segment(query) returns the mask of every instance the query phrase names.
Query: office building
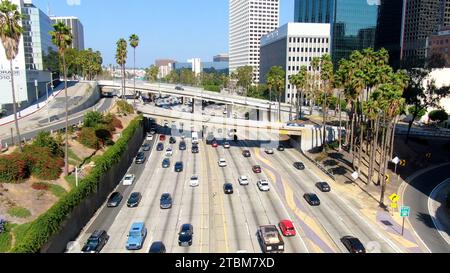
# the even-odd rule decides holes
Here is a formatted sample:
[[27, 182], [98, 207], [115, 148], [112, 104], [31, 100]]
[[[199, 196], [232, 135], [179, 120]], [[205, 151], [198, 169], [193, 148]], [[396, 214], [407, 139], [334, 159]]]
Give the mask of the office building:
[[342, 58], [346, 58], [355, 50], [361, 50], [370, 47], [374, 48], [380, 0], [296, 0], [295, 5], [295, 21], [303, 23], [330, 23], [331, 27], [331, 42], [332, 49], [331, 49], [333, 61], [336, 65]]
[[191, 64], [192, 71], [193, 71], [196, 76], [202, 72], [201, 63], [201, 59], [199, 58], [192, 58], [194, 59], [190, 59], [186, 61]]
[[444, 27], [450, 26], [450, 0], [444, 0], [443, 5], [443, 23]]
[[158, 75], [158, 79], [164, 78], [169, 75], [172, 70], [173, 70], [173, 66], [176, 61], [171, 59], [159, 59], [155, 60], [155, 66], [158, 67], [159, 70]]
[[[45, 60], [49, 48], [57, 49], [51, 44], [51, 38], [48, 32], [51, 30], [51, 22], [48, 16], [32, 4], [32, 0], [12, 0], [12, 3], [17, 5], [23, 15], [22, 24], [24, 31], [19, 43], [18, 54], [13, 62], [16, 101], [19, 109], [26, 107], [33, 103], [39, 98], [46, 95], [52, 77], [50, 72], [46, 71]], [[11, 78], [9, 61], [6, 58], [3, 46], [1, 46], [0, 53], [0, 91], [0, 108], [6, 111], [7, 115], [12, 113], [12, 105]], [[37, 80], [37, 91], [35, 84]]]
[[260, 80], [259, 70], [260, 46], [260, 38], [279, 27], [279, 0], [229, 0], [229, 63], [230, 73], [234, 72], [238, 67], [247, 66], [253, 66], [253, 81], [257, 84]]
[[73, 35], [73, 41], [71, 47], [80, 51], [85, 49], [84, 38], [84, 28], [82, 24], [78, 18], [76, 17], [71, 16], [67, 17], [58, 17], [54, 16], [50, 18], [52, 19], [54, 23], [61, 22], [62, 22], [69, 27], [70, 27], [72, 35]]
[[261, 73], [261, 82], [265, 82], [267, 74], [273, 66], [281, 66], [286, 72], [286, 83], [284, 99], [285, 102], [294, 103], [298, 100], [296, 87], [290, 84], [289, 77], [299, 72], [302, 66], [306, 66], [309, 72], [312, 70], [311, 65], [312, 58], [316, 57], [320, 57], [325, 54], [329, 54], [331, 42], [330, 35], [330, 24], [318, 23], [288, 23], [261, 38], [261, 65], [260, 69]]
[[446, 67], [450, 67], [450, 27], [446, 27], [441, 31], [434, 35], [431, 35], [428, 42], [428, 49], [427, 56], [430, 57], [434, 54], [438, 55], [445, 60], [445, 65]]
[[404, 29], [403, 33], [401, 58], [403, 63], [419, 63], [425, 59], [427, 55], [427, 41], [430, 35], [437, 33], [442, 26], [442, 0], [406, 0], [404, 6]]
[[229, 55], [227, 54], [220, 54], [213, 57], [213, 62], [229, 62]]

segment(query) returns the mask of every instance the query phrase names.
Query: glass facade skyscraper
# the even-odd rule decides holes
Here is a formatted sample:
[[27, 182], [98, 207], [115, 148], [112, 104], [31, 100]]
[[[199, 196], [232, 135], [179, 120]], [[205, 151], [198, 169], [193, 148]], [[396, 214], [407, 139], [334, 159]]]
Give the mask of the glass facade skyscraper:
[[336, 65], [342, 58], [348, 57], [353, 50], [361, 50], [365, 48], [371, 47], [375, 48], [375, 41], [380, 0], [296, 0], [295, 5], [295, 18], [296, 22], [313, 23], [331, 23], [332, 51], [332, 57]]

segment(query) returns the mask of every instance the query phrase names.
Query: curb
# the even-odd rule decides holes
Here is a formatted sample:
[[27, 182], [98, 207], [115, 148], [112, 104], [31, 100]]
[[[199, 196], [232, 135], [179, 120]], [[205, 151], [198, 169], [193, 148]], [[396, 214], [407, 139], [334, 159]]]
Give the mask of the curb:
[[[437, 211], [438, 209], [436, 205], [438, 196], [444, 188], [450, 189], [450, 179], [447, 179], [434, 188], [430, 195], [428, 199], [428, 210], [436, 229], [446, 242], [450, 245], [450, 236], [448, 236], [444, 230], [444, 225], [440, 222], [438, 217], [437, 216]], [[437, 200], [434, 203], [433, 200]]]

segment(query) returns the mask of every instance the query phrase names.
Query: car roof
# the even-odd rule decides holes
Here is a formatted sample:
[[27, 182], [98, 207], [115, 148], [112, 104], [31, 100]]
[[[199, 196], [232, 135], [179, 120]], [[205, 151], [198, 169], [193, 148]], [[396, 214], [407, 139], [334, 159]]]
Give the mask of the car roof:
[[142, 222], [136, 222], [138, 223], [133, 223], [131, 229], [134, 230], [140, 230], [146, 225]]
[[289, 228], [293, 227], [293, 225], [292, 221], [288, 220], [283, 220], [279, 223], [282, 223], [285, 227]]
[[107, 232], [103, 230], [95, 230], [91, 235], [90, 237], [93, 238], [97, 238], [101, 236], [103, 236], [101, 235]]

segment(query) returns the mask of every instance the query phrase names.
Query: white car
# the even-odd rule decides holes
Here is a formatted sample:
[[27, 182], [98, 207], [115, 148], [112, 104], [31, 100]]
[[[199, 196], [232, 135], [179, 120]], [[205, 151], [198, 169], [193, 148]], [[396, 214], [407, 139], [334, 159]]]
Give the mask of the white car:
[[265, 151], [266, 154], [274, 154], [274, 152], [273, 148], [266, 148]]
[[242, 185], [249, 185], [249, 181], [247, 176], [242, 175], [242, 177], [241, 175], [238, 179], [239, 184]]
[[150, 133], [148, 133], [146, 139], [148, 141], [152, 141], [153, 139], [153, 135]]
[[219, 167], [226, 167], [227, 165], [227, 163], [225, 159], [221, 158], [222, 159], [219, 159], [218, 163]]
[[270, 188], [269, 183], [266, 179], [262, 179], [257, 182], [257, 185], [260, 191], [270, 191]]
[[169, 125], [169, 123], [166, 119], [164, 122], [164, 127], [166, 127], [166, 129]]
[[191, 177], [190, 182], [190, 187], [198, 187], [199, 185], [199, 177], [196, 175], [195, 175]]
[[165, 156], [166, 155], [167, 157], [171, 157], [173, 155], [173, 151], [172, 148], [168, 147], [170, 148], [167, 148]]
[[229, 142], [225, 142], [224, 144], [224, 148], [226, 149], [230, 149], [231, 146]]
[[126, 186], [131, 186], [133, 183], [135, 179], [135, 175], [131, 174], [127, 174], [124, 178], [123, 181], [123, 185]]

